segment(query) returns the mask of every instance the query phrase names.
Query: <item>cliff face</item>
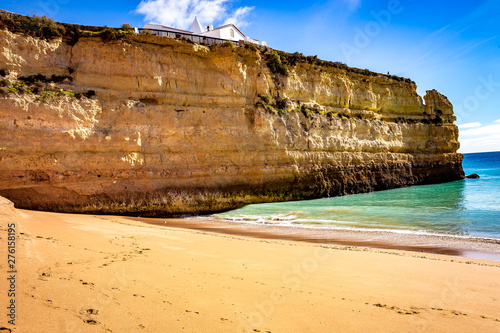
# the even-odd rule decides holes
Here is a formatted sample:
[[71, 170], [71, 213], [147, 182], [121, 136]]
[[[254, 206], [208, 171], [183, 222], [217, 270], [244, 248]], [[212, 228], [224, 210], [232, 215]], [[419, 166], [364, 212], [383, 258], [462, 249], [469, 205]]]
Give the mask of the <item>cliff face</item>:
[[[47, 41], [0, 31], [0, 68], [11, 70], [9, 78], [41, 74], [71, 76], [72, 80], [57, 84], [60, 89], [76, 92], [96, 91], [96, 97], [79, 99], [66, 96], [43, 98], [35, 94], [11, 92], [0, 96], [0, 195], [12, 200], [18, 207], [73, 212], [132, 213], [161, 216], [207, 213], [234, 208], [249, 203], [315, 198], [386, 189], [410, 185], [449, 181], [463, 178], [457, 130], [450, 101], [436, 91], [427, 92], [424, 104], [413, 83], [394, 80], [382, 75], [374, 76], [352, 73], [343, 69], [299, 63], [284, 76], [271, 73], [260, 53], [244, 47], [221, 47], [211, 50], [206, 47], [154, 36], [128, 36], [123, 40], [104, 43], [98, 38], [81, 38], [73, 47], [59, 40]], [[274, 112], [273, 100], [281, 102], [282, 110]]]
[[[9, 226], [13, 223], [17, 223], [17, 214], [13, 203], [10, 201], [2, 197], [0, 197], [0, 227], [4, 230], [8, 230]], [[4, 242], [7, 244], [7, 241]]]

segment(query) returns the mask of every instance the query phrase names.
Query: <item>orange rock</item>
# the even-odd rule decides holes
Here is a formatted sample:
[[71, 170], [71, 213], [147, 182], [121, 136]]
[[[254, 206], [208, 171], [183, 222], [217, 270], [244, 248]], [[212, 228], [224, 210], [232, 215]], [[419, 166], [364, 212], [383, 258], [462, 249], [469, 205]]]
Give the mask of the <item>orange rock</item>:
[[[289, 69], [287, 77], [277, 76], [270, 71], [260, 53], [243, 48], [214, 48], [153, 36], [128, 36], [122, 40], [105, 43], [99, 38], [81, 38], [73, 47], [60, 40], [47, 41], [0, 31], [0, 61], [11, 73], [11, 77], [26, 75], [72, 75], [73, 82], [57, 84], [59, 88], [79, 93], [96, 92], [93, 98], [60, 96], [45, 101], [36, 95], [11, 93], [0, 98], [0, 194], [12, 200], [18, 207], [70, 212], [119, 213], [164, 216], [208, 213], [230, 209], [249, 203], [315, 198], [379, 190], [417, 184], [440, 182], [463, 178], [457, 128], [454, 124], [452, 106], [445, 97], [434, 91], [427, 92], [424, 105], [413, 83], [394, 80], [382, 74], [370, 76], [330, 67], [322, 68], [305, 63]], [[269, 95], [271, 105], [266, 105], [260, 96]]]

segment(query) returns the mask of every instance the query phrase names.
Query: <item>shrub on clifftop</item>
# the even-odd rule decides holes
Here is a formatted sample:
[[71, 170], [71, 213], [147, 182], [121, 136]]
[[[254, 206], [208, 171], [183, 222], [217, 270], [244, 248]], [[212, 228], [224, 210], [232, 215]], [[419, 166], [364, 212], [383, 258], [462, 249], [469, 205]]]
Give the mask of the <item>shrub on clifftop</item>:
[[108, 42], [110, 41], [117, 40], [119, 35], [118, 31], [108, 28], [100, 32], [99, 35], [104, 42]]
[[32, 17], [19, 15], [13, 15], [5, 13], [0, 13], [0, 28], [4, 28], [8, 30], [25, 34], [33, 37], [37, 37], [49, 39], [61, 37], [67, 32], [64, 26], [56, 22], [52, 19], [46, 16], [40, 17], [36, 15]]
[[124, 33], [133, 33], [135, 32], [133, 27], [129, 24], [128, 23], [124, 23], [125, 24], [122, 24], [121, 29], [121, 31], [122, 29]]
[[280, 56], [276, 51], [272, 51], [268, 56], [267, 64], [269, 68], [272, 72], [276, 74], [287, 75], [288, 73], [287, 69], [286, 68], [283, 64], [281, 60]]

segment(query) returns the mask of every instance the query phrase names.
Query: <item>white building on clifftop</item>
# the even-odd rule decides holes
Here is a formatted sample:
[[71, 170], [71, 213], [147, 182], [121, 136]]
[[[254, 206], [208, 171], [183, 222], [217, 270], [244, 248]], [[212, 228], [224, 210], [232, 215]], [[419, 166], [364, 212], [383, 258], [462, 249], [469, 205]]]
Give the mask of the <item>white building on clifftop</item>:
[[[226, 40], [237, 42], [241, 40], [244, 41], [259, 44], [258, 40], [251, 38], [247, 36], [233, 24], [227, 24], [214, 29], [212, 25], [208, 26], [204, 28], [200, 23], [196, 16], [189, 31], [153, 24], [146, 24], [144, 28], [152, 32], [161, 36], [165, 36], [176, 37], [176, 34], [186, 35], [190, 35], [193, 37], [204, 37]], [[262, 41], [262, 45], [266, 45], [266, 42]], [[197, 38], [193, 38], [195, 42]]]

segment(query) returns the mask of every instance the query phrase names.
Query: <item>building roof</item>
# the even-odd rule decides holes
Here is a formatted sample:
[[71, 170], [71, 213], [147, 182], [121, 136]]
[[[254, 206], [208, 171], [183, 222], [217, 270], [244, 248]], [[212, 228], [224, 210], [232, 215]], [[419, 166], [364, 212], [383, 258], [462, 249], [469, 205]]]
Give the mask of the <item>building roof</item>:
[[161, 30], [165, 30], [187, 34], [194, 34], [190, 31], [188, 31], [180, 29], [169, 27], [161, 25], [153, 24], [146, 24], [144, 28], [145, 29]]
[[197, 20], [197, 16], [196, 15], [192, 25], [190, 29], [191, 32], [195, 34], [200, 34], [204, 32], [204, 28], [201, 25], [198, 19]]
[[245, 37], [247, 36], [233, 24], [228, 24], [224, 25], [220, 27], [216, 28], [210, 31], [218, 30], [228, 27], [232, 26], [234, 28], [243, 36]]
[[248, 38], [254, 41], [258, 42], [258, 40], [248, 37], [232, 23], [226, 24], [211, 30], [205, 30], [201, 24], [196, 16], [191, 27], [190, 31], [169, 27], [157, 24], [146, 24], [144, 28], [145, 29], [159, 30], [175, 32], [194, 35], [202, 36], [210, 32], [230, 27], [234, 28], [235, 30], [245, 38]]

